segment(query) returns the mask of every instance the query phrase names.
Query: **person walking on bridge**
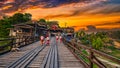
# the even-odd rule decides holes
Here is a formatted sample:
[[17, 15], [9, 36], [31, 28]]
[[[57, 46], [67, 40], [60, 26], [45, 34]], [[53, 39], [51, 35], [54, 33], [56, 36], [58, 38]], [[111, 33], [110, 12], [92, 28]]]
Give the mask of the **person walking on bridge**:
[[59, 38], [58, 35], [56, 35], [56, 41], [57, 43]]
[[59, 39], [60, 37], [60, 44], [62, 41], [62, 36], [60, 35]]
[[44, 36], [40, 36], [40, 44], [43, 45], [44, 41]]
[[50, 45], [50, 40], [49, 35], [46, 39], [46, 45]]

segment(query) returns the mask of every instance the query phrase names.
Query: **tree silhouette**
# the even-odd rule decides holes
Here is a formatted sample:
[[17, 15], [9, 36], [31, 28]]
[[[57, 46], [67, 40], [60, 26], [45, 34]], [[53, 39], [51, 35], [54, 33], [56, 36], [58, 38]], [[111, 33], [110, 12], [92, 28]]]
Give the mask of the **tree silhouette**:
[[40, 19], [39, 22], [47, 23], [46, 22], [46, 20], [44, 19]]

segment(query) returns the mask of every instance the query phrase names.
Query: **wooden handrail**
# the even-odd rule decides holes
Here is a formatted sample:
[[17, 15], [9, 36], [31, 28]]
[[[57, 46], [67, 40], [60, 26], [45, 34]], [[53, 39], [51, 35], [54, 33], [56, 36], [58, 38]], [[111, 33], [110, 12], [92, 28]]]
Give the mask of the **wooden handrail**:
[[8, 38], [4, 39], [1, 40], [0, 38], [0, 42], [1, 41], [13, 40], [15, 38]]
[[12, 41], [13, 43], [14, 38], [8, 38], [6, 39], [0, 40], [1, 41], [5, 41], [10, 40], [10, 42], [8, 44], [0, 46], [0, 48], [3, 48], [7, 46], [11, 45]]
[[[118, 59], [114, 57], [99, 51], [92, 48], [93, 47], [88, 47], [84, 45], [81, 45], [72, 41], [73, 42], [69, 42], [64, 39], [64, 43], [68, 45], [70, 50], [72, 50], [74, 53], [74, 55], [76, 51], [81, 55], [82, 55], [88, 59], [89, 59], [90, 63], [88, 64], [83, 63], [86, 65], [91, 65], [88, 67], [93, 68], [93, 63], [97, 65], [98, 67], [102, 68], [106, 68], [108, 67], [104, 65], [106, 64], [103, 64], [97, 57], [96, 59], [96, 54], [108, 59], [113, 61], [114, 62], [118, 63], [119, 65], [120, 63], [120, 59]], [[82, 48], [88, 50], [89, 54], [89, 56], [83, 55], [83, 52], [82, 54], [80, 49], [77, 48]], [[77, 55], [77, 57], [78, 57], [78, 56]], [[80, 57], [79, 56], [79, 58], [80, 58]]]
[[[90, 65], [85, 62], [82, 60], [80, 60], [82, 59], [78, 57], [78, 55], [74, 53], [74, 50], [71, 50], [70, 48], [70, 50], [77, 59], [82, 62], [85, 67], [88, 68], [89, 68]], [[72, 47], [70, 43], [66, 43], [66, 45], [70, 46], [71, 47]], [[77, 50], [78, 50], [78, 49], [77, 48]]]
[[114, 57], [105, 53], [98, 51], [94, 49], [92, 49], [92, 51], [99, 55], [101, 55], [105, 57], [106, 58], [118, 63], [119, 65], [120, 63], [120, 59]]
[[90, 50], [91, 48], [91, 51], [95, 53], [96, 54], [104, 56], [106, 58], [110, 59], [115, 62], [120, 63], [120, 59], [118, 59], [105, 53], [99, 51], [92, 48], [88, 47], [84, 45], [79, 45], [78, 43], [72, 42], [73, 43], [80, 47]]
[[[20, 47], [34, 42], [38, 39], [33, 36], [26, 36], [28, 37], [18, 38], [9, 38], [1, 40], [0, 41], [5, 41], [10, 40], [11, 42], [5, 45], [0, 46], [0, 51], [5, 50], [6, 47], [10, 46], [10, 50], [9, 51], [14, 47], [14, 45], [18, 44], [18, 47]], [[22, 41], [16, 42], [13, 41], [16, 39], [22, 39]], [[1, 52], [0, 54], [2, 54]], [[23, 41], [23, 39], [24, 39], [24, 40]], [[24, 45], [24, 43], [25, 43], [25, 44]], [[22, 44], [22, 45], [21, 46], [21, 44]], [[3, 51], [3, 53], [4, 53], [4, 52]]]
[[89, 50], [91, 49], [91, 51], [95, 53], [96, 54], [104, 56], [106, 58], [110, 59], [115, 62], [120, 63], [120, 59], [118, 59], [105, 53], [99, 51], [92, 48], [92, 50], [90, 47], [87, 47], [82, 45], [76, 44], [79, 46], [85, 48]]

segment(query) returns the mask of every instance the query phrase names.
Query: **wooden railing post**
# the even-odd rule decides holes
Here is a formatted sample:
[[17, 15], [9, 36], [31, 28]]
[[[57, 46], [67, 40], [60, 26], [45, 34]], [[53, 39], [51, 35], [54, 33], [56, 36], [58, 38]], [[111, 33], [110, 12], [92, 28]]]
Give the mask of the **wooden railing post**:
[[[75, 44], [73, 42], [73, 44], [75, 48]], [[74, 52], [75, 54], [75, 50], [74, 48]]]
[[35, 37], [32, 37], [31, 35], [30, 40], [31, 43], [35, 42]]
[[27, 41], [27, 37], [25, 35], [25, 46], [27, 44], [26, 41]]
[[36, 35], [34, 38], [34, 43], [36, 40]]
[[11, 41], [11, 45], [10, 52], [14, 46], [14, 38], [12, 38]]
[[[117, 68], [117, 66], [109, 64], [104, 63], [104, 62], [99, 59], [100, 57], [99, 56], [103, 57], [110, 60], [107, 61], [112, 60], [113, 62], [117, 62], [115, 63], [120, 64], [120, 60], [114, 57], [102, 52], [97, 50], [93, 48], [91, 47], [93, 46], [88, 46], [90, 47], [86, 46], [77, 44], [79, 43], [70, 42], [66, 42], [65, 38], [64, 40], [63, 38], [63, 43], [66, 45], [68, 45], [68, 47], [71, 51], [72, 52], [75, 54], [75, 52], [80, 54], [78, 54], [78, 56], [76, 53], [75, 57], [76, 55], [78, 59], [81, 60], [82, 63], [84, 64], [85, 68], [93, 68], [94, 67], [94, 63], [97, 67], [102, 68], [107, 68], [111, 66], [115, 66]], [[85, 61], [80, 58], [79, 55], [81, 54], [83, 56], [88, 59], [89, 59], [89, 64]], [[87, 52], [89, 51], [89, 52], [86, 56], [86, 53], [85, 54], [81, 52], [82, 51], [78, 49], [80, 48], [89, 50]]]
[[93, 68], [93, 62], [92, 61], [94, 56], [93, 55], [92, 48], [91, 46], [89, 53], [90, 51], [90, 61], [89, 59], [90, 63], [90, 68]]

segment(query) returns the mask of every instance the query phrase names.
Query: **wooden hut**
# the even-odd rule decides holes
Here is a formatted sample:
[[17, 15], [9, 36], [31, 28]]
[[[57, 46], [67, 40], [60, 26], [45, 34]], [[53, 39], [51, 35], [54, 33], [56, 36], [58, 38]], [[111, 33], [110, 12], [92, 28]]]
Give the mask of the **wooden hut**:
[[20, 36], [32, 36], [34, 31], [34, 27], [30, 25], [26, 24], [14, 24], [16, 25], [12, 25], [15, 27], [10, 29], [10, 33], [9, 36], [17, 37]]

